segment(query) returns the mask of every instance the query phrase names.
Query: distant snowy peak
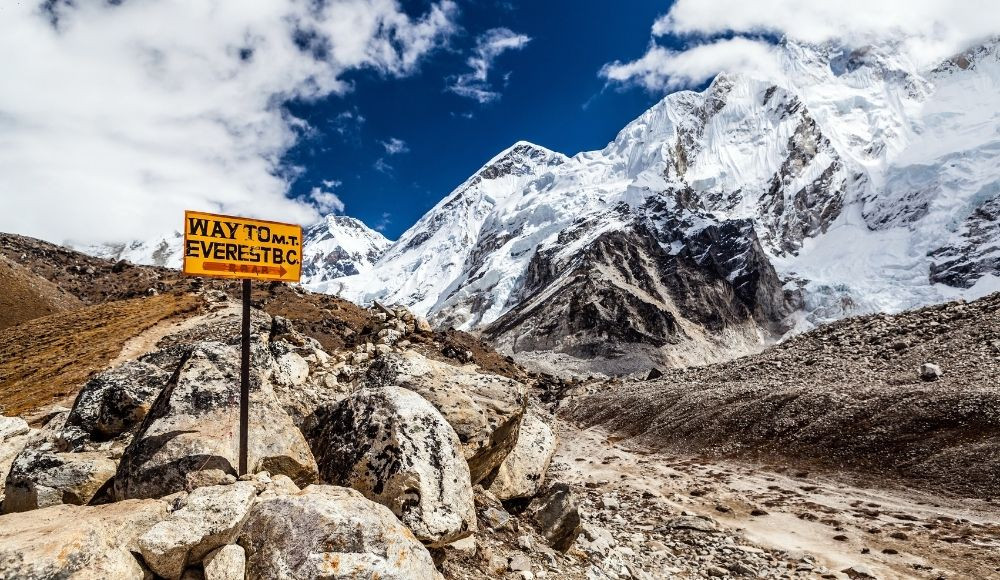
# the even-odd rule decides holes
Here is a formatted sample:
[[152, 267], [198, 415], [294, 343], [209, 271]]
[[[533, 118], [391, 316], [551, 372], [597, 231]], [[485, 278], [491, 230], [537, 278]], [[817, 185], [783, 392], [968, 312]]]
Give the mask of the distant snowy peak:
[[183, 235], [179, 231], [174, 233], [149, 240], [132, 241], [128, 243], [85, 245], [67, 244], [75, 249], [89, 255], [114, 261], [126, 260], [132, 263], [178, 269], [182, 268], [182, 257]]
[[[333, 279], [369, 271], [392, 243], [379, 232], [373, 230], [356, 218], [330, 214], [319, 222], [303, 229], [303, 258], [302, 283], [310, 287]], [[146, 240], [120, 244], [103, 244], [84, 246], [69, 244], [74, 248], [90, 255], [115, 261], [123, 259], [136, 264], [150, 265], [180, 269], [182, 265], [183, 236], [179, 231], [168, 235]]]
[[379, 232], [372, 229], [356, 218], [340, 215], [328, 215], [324, 220], [304, 230], [302, 283], [308, 287], [336, 278], [353, 275], [370, 270], [375, 262], [381, 257], [392, 242]]

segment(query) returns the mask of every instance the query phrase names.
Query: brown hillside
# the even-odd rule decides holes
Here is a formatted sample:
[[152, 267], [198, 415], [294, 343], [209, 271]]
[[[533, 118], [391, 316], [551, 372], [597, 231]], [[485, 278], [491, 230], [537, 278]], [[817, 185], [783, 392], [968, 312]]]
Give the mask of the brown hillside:
[[75, 393], [92, 374], [102, 369], [119, 354], [127, 340], [162, 320], [196, 312], [202, 303], [198, 296], [168, 294], [152, 297], [111, 302], [38, 318], [0, 331], [0, 415], [20, 415], [59, 401]]
[[32, 319], [81, 307], [81, 301], [55, 284], [42, 277], [36, 275], [26, 268], [0, 254], [0, 319], [0, 330], [7, 328]]

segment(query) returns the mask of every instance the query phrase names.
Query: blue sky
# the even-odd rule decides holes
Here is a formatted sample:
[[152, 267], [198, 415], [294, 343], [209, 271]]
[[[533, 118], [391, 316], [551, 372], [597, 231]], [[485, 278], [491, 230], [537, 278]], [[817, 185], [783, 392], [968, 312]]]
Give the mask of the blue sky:
[[[619, 3], [548, 1], [512, 5], [507, 2], [462, 2], [457, 22], [463, 30], [451, 39], [449, 48], [430, 54], [416, 74], [405, 78], [390, 78], [365, 70], [346, 75], [355, 85], [351, 92], [312, 103], [293, 103], [288, 108], [313, 128], [287, 156], [286, 161], [305, 170], [292, 184], [293, 195], [307, 196], [314, 186], [328, 191], [323, 182], [340, 181], [332, 190], [345, 203], [344, 213], [360, 218], [371, 227], [382, 226], [385, 235], [393, 239], [498, 152], [521, 138], [567, 154], [603, 147], [625, 125], [660, 98], [642, 89], [605, 88], [606, 80], [597, 74], [606, 62], [640, 57], [649, 45], [649, 25], [667, 9], [663, 2], [633, 0]], [[501, 94], [496, 101], [485, 103], [446, 90], [455, 75], [465, 73], [478, 36], [489, 30], [502, 27], [531, 38], [524, 48], [502, 52], [496, 59], [487, 77]], [[390, 155], [382, 143], [394, 138], [405, 142], [406, 151]]]
[[115, 243], [173, 235], [187, 208], [312, 225], [329, 210], [356, 216], [394, 238], [495, 154], [521, 138], [567, 154], [604, 147], [624, 125], [670, 91], [705, 85], [720, 71], [767, 76], [778, 66], [774, 41], [782, 36], [813, 43], [835, 41], [858, 47], [879, 38], [893, 40], [908, 57], [928, 66], [995, 32], [995, 0], [968, 0], [964, 11], [939, 0], [841, 0], [835, 3], [792, 0], [499, 1], [495, 0], [130, 0], [126, 1], [22, 0], [0, 3], [0, 53], [18, 56], [0, 62], [0, 229], [68, 244]]

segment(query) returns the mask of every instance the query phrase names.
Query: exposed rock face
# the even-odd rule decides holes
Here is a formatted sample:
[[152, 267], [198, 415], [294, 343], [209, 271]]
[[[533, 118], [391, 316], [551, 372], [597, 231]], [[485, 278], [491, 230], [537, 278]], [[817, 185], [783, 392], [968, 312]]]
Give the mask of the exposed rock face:
[[169, 379], [169, 374], [157, 366], [139, 361], [131, 361], [112, 369], [98, 374], [82, 387], [66, 422], [67, 426], [79, 427], [93, 437], [100, 439], [112, 438], [138, 426]]
[[[122, 457], [114, 484], [118, 498], [157, 497], [185, 489], [187, 473], [215, 468], [234, 475], [238, 463], [239, 411], [238, 406], [239, 358], [237, 349], [220, 343], [206, 342], [198, 345], [180, 367], [151, 409], [135, 439]], [[301, 484], [315, 481], [317, 470], [306, 441], [278, 403], [267, 380], [273, 361], [263, 345], [254, 345], [251, 360], [251, 399], [249, 463], [251, 470], [285, 474]]]
[[374, 387], [397, 385], [416, 392], [438, 409], [459, 436], [473, 484], [478, 483], [500, 465], [516, 444], [519, 427], [526, 403], [526, 389], [524, 385], [510, 379], [494, 375], [484, 374], [427, 358], [415, 352], [406, 352], [383, 355], [372, 364], [364, 380], [366, 385]]
[[131, 500], [97, 507], [57, 506], [35, 511], [29, 515], [15, 514], [0, 516], [0, 578], [39, 580], [54, 578], [71, 578], [83, 580], [128, 579], [143, 580], [148, 573], [132, 553], [137, 538], [167, 514], [167, 503], [156, 500]]
[[930, 265], [930, 281], [960, 288], [970, 288], [982, 277], [987, 274], [1000, 274], [1000, 195], [988, 200], [974, 210], [960, 225], [951, 243], [929, 253], [934, 262]]
[[539, 495], [534, 501], [531, 508], [534, 521], [539, 530], [553, 548], [563, 552], [567, 552], [582, 530], [582, 522], [576, 500], [568, 485], [564, 483], [557, 483], [550, 486]]
[[4, 513], [21, 512], [61, 504], [87, 505], [115, 475], [117, 464], [103, 452], [64, 453], [55, 451], [49, 441], [35, 440], [23, 449], [13, 462], [5, 483]]
[[248, 580], [266, 580], [278, 577], [303, 580], [315, 578], [380, 578], [386, 580], [436, 579], [441, 577], [435, 568], [430, 554], [396, 518], [389, 509], [364, 498], [359, 491], [339, 487], [312, 485], [298, 494], [281, 496], [259, 503], [253, 507], [238, 540], [247, 553]]
[[529, 498], [534, 496], [543, 484], [545, 474], [556, 449], [556, 438], [550, 427], [533, 412], [529, 412], [524, 415], [516, 445], [497, 470], [483, 481], [489, 491], [498, 498], [502, 500]]
[[[484, 337], [511, 354], [560, 353], [580, 362], [597, 359], [593, 364], [579, 363], [578, 372], [629, 373], [655, 366], [693, 363], [722, 358], [756, 348], [762, 332], [780, 332], [783, 328], [781, 321], [795, 309], [795, 297], [785, 296], [782, 285], [757, 240], [750, 223], [724, 223], [697, 229], [692, 225], [685, 230], [679, 218], [663, 209], [647, 209], [656, 218], [634, 219], [627, 208], [621, 208], [623, 224], [599, 235], [569, 257], [561, 249], [567, 243], [583, 244], [596, 226], [587, 222], [566, 231], [566, 242], [539, 250], [529, 263], [521, 302], [484, 329]], [[684, 236], [685, 247], [675, 254], [668, 251], [674, 241], [669, 236], [692, 231]], [[676, 221], [677, 230], [658, 231], [656, 223]]]
[[447, 544], [470, 534], [476, 530], [469, 469], [462, 455], [459, 440], [452, 428], [432, 405], [415, 393], [398, 387], [384, 387], [375, 389], [363, 389], [336, 405], [318, 410], [314, 423], [317, 427], [308, 434], [324, 480], [358, 490], [366, 497], [388, 507], [424, 543], [433, 546]]
[[155, 525], [139, 538], [138, 547], [147, 565], [158, 575], [170, 579], [179, 579], [186, 566], [199, 562], [210, 552], [233, 541], [238, 533], [257, 494], [253, 483], [240, 481], [232, 485], [204, 487], [196, 489], [185, 498], [183, 507]]

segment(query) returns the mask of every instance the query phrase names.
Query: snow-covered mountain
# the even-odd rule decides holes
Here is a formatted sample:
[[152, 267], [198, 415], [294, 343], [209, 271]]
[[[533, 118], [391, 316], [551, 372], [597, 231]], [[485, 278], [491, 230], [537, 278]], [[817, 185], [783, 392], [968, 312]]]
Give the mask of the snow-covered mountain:
[[303, 230], [303, 259], [302, 282], [307, 288], [336, 278], [368, 272], [392, 243], [379, 232], [368, 227], [358, 219], [347, 216], [330, 214], [323, 221]]
[[[392, 243], [380, 233], [367, 227], [364, 223], [353, 217], [331, 214], [319, 222], [303, 230], [303, 260], [302, 283], [308, 286], [319, 284], [340, 277], [354, 275], [370, 271], [374, 264]], [[138, 241], [127, 244], [112, 244], [81, 246], [74, 248], [88, 254], [112, 260], [125, 259], [135, 264], [153, 265], [180, 269], [182, 264], [183, 235], [178, 231], [168, 235], [145, 241]]]
[[439, 323], [477, 331], [523, 358], [557, 356], [586, 369], [595, 356], [619, 372], [665, 362], [704, 362], [752, 350], [790, 330], [852, 314], [896, 310], [961, 296], [978, 296], [1000, 288], [1000, 53], [994, 40], [928, 70], [919, 69], [890, 44], [850, 51], [832, 45], [814, 46], [785, 42], [779, 46], [782, 75], [768, 80], [723, 73], [704, 91], [672, 93], [624, 128], [606, 148], [569, 157], [523, 141], [500, 153], [404, 233], [368, 272], [314, 285], [362, 303], [374, 300], [405, 304]]

